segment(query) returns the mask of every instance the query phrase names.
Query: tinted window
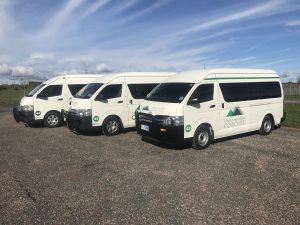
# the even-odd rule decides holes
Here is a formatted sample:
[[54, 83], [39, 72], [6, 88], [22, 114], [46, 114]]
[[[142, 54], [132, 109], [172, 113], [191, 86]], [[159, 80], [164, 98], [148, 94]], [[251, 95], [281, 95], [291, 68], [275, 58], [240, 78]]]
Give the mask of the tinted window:
[[203, 84], [199, 86], [198, 86], [191, 96], [190, 99], [192, 99], [197, 98], [199, 103], [213, 100], [214, 86], [214, 84]]
[[136, 99], [144, 99], [151, 91], [157, 84], [128, 84], [129, 89], [133, 98]]
[[281, 94], [281, 90], [279, 82], [254, 82], [252, 83], [226, 83], [220, 84], [220, 87], [224, 98], [226, 102], [235, 102], [240, 101], [255, 100], [260, 99], [277, 98], [282, 96]]
[[109, 85], [104, 88], [98, 95], [96, 98], [97, 99], [110, 99], [114, 98], [121, 97], [122, 93], [122, 85], [120, 84], [112, 84], [114, 85]]
[[87, 99], [91, 98], [96, 91], [104, 84], [101, 83], [91, 83], [86, 85], [74, 96], [77, 98]]
[[41, 92], [38, 96], [46, 98], [47, 97], [60, 96], [62, 92], [62, 85], [51, 85], [47, 87], [43, 90]]
[[68, 85], [68, 87], [72, 95], [75, 96], [76, 93], [86, 85], [84, 84], [72, 84]]
[[162, 83], [155, 87], [146, 98], [146, 100], [163, 102], [178, 103], [182, 102], [185, 97], [194, 84], [192, 83]]

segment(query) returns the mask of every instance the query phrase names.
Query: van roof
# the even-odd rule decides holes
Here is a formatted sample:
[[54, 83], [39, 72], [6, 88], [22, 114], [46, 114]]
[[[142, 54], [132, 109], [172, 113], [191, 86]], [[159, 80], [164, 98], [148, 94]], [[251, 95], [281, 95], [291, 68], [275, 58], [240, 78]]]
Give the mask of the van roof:
[[120, 73], [115, 73], [107, 74], [99, 78], [94, 81], [96, 83], [107, 83], [114, 79], [118, 77], [137, 77], [135, 76], [142, 77], [156, 77], [165, 76], [169, 77], [176, 74], [177, 73], [171, 72], [124, 72]]
[[209, 69], [189, 71], [177, 73], [176, 75], [169, 78], [165, 81], [170, 83], [175, 82], [181, 82], [198, 83], [204, 79], [208, 80], [229, 79], [245, 79], [249, 78], [254, 79], [256, 78], [261, 79], [265, 77], [268, 78], [279, 78], [276, 72], [272, 70], [264, 69], [258, 69], [236, 68], [215, 68], [213, 69]]
[[83, 78], [81, 77], [95, 78], [95, 79], [100, 77], [104, 75], [102, 74], [65, 74], [67, 75], [62, 75], [53, 77], [44, 82], [44, 84], [48, 84], [53, 82], [58, 79], [63, 78], [69, 79], [74, 78]]

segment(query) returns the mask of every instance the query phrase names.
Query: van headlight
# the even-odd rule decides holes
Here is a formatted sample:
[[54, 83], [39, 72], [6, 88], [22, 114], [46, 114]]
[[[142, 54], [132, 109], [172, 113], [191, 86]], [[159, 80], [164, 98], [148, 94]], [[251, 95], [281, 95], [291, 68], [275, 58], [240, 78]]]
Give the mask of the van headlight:
[[168, 117], [167, 117], [162, 121], [164, 125], [169, 126], [180, 126], [184, 124], [184, 117], [182, 116], [170, 116]]
[[21, 107], [21, 111], [25, 111], [26, 112], [30, 111], [34, 111], [34, 106], [32, 105], [24, 105], [22, 106]]
[[88, 116], [92, 116], [92, 109], [79, 109], [81, 110], [77, 110], [76, 114], [81, 117]]

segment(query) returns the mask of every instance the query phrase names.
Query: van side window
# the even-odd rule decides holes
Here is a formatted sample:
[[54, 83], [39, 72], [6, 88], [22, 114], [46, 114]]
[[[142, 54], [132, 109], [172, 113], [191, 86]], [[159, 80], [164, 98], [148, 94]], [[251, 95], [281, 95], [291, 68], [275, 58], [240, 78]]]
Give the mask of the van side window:
[[278, 98], [282, 96], [279, 82], [253, 82], [249, 83], [221, 83], [220, 86], [223, 96], [226, 102], [236, 102], [241, 101], [256, 100], [261, 99]]
[[203, 84], [198, 86], [191, 96], [190, 99], [194, 99], [197, 98], [199, 103], [205, 102], [213, 100], [214, 86], [214, 84]]
[[86, 85], [84, 84], [71, 84], [69, 85], [68, 86], [68, 87], [73, 97], [74, 96], [75, 96], [76, 93]]
[[39, 97], [45, 97], [43, 98], [49, 97], [60, 96], [62, 93], [62, 85], [50, 85], [47, 87], [38, 94]]
[[144, 99], [151, 91], [157, 84], [128, 84], [129, 89], [131, 94], [134, 99]]
[[97, 99], [107, 99], [105, 100], [109, 99], [121, 97], [122, 93], [122, 84], [112, 84], [107, 86], [100, 92], [96, 98]]

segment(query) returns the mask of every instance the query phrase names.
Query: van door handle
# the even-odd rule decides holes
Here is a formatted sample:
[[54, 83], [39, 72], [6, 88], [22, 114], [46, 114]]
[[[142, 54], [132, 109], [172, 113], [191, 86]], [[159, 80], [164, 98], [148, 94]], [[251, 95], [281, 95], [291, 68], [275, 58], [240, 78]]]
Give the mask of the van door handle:
[[133, 104], [133, 101], [131, 100], [128, 101], [130, 102], [128, 103]]
[[122, 99], [121, 101], [116, 102], [118, 103], [123, 103]]
[[215, 108], [215, 105], [211, 105], [210, 108]]
[[224, 108], [224, 103], [222, 103], [222, 108]]
[[62, 101], [63, 99], [64, 98], [60, 98], [59, 100], [58, 98], [58, 101]]

